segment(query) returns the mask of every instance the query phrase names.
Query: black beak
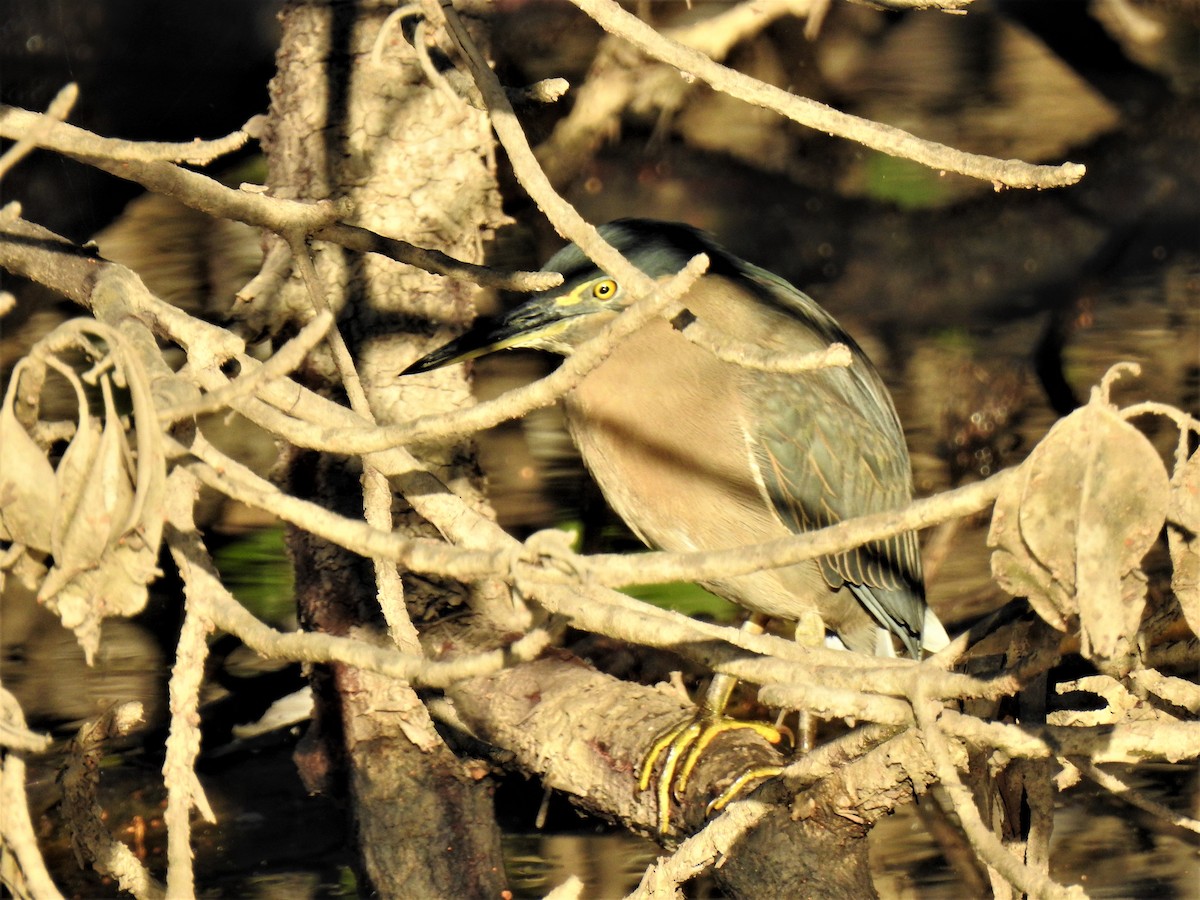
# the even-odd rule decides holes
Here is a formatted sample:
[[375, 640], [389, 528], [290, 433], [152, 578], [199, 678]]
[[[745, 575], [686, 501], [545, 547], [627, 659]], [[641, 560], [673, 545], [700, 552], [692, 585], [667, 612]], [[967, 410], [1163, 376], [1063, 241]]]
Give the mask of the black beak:
[[498, 319], [481, 320], [462, 335], [414, 362], [401, 372], [401, 376], [427, 372], [447, 365], [480, 357], [499, 350], [523, 347], [536, 347], [542, 344], [545, 338], [559, 331], [578, 310], [560, 306], [553, 291], [536, 295]]

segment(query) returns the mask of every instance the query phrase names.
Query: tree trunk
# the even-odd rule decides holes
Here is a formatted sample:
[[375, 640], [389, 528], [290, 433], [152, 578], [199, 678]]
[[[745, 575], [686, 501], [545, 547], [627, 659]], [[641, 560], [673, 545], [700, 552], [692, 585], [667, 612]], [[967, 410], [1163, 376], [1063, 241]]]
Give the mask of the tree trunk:
[[[285, 7], [267, 140], [271, 187], [275, 195], [313, 201], [329, 199], [344, 207], [343, 219], [471, 261], [482, 261], [483, 242], [501, 220], [488, 121], [483, 113], [427, 82], [411, 42], [411, 18], [391, 29], [376, 61], [370, 58], [380, 27], [395, 4], [363, 2], [292, 2]], [[498, 837], [488, 786], [472, 777], [438, 737], [423, 705], [408, 684], [343, 667], [314, 671], [318, 715], [299, 761], [310, 786], [343, 786], [348, 793], [358, 835], [363, 893], [380, 896], [498, 896], [505, 886]], [[448, 371], [436, 388], [410, 389], [396, 375], [417, 353], [413, 330], [457, 329], [473, 315], [472, 286], [442, 278], [375, 256], [362, 256], [319, 243], [312, 248], [326, 302], [340, 312], [338, 326], [354, 358], [372, 411], [381, 424], [398, 421], [420, 412], [439, 412], [467, 402], [470, 389], [460, 372]], [[383, 628], [372, 564], [294, 529], [289, 542], [296, 573], [297, 600], [303, 626], [339, 634]], [[350, 515], [363, 516], [361, 473], [344, 460], [294, 450], [286, 455], [282, 475], [290, 491]], [[280, 332], [306, 317], [313, 303], [295, 276], [272, 298], [254, 298], [271, 306], [271, 327]], [[473, 458], [461, 448], [447, 448], [436, 469], [442, 480], [482, 509]], [[330, 355], [316, 353], [306, 373], [309, 380], [339, 396]], [[406, 509], [394, 511], [398, 530], [429, 529]], [[432, 604], [431, 595], [407, 589], [407, 607]]]

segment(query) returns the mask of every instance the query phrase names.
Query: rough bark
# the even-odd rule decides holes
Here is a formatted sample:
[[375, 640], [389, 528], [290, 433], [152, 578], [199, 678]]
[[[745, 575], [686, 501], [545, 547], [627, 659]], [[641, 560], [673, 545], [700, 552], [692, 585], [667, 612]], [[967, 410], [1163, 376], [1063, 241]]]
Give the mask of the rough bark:
[[[456, 684], [446, 692], [461, 720], [476, 736], [510, 752], [512, 765], [541, 777], [547, 786], [564, 791], [577, 806], [654, 837], [658, 810], [653, 793], [637, 790], [639, 763], [660, 731], [695, 710], [668, 692], [614, 679], [565, 654], [510, 668], [495, 675]], [[714, 871], [724, 891], [731, 897], [793, 896], [875, 897], [870, 875], [867, 838], [872, 824], [934, 783], [933, 767], [913, 730], [889, 737], [881, 732], [882, 744], [861, 756], [862, 747], [844, 759], [832, 756], [828, 772], [799, 792], [775, 781], [764, 785], [756, 795], [776, 806], [732, 844]], [[757, 735], [739, 730], [718, 737], [701, 760], [683, 798], [672, 808], [671, 825], [676, 835], [689, 835], [704, 826], [707, 803], [746, 768], [780, 764], [780, 754]], [[453, 645], [454, 639], [441, 636], [441, 646]]]
[[[377, 65], [369, 59], [377, 32], [393, 4], [362, 2], [294, 2], [285, 7], [268, 138], [271, 189], [278, 195], [310, 200], [335, 199], [351, 222], [468, 260], [481, 261], [484, 240], [501, 219], [485, 114], [429, 85], [401, 28], [393, 30]], [[437, 736], [419, 699], [407, 684], [342, 667], [315, 673], [318, 718], [300, 764], [311, 785], [345, 786], [358, 832], [364, 892], [377, 896], [498, 896], [505, 886], [498, 837], [488, 787], [474, 779]], [[447, 372], [440, 383], [417, 394], [395, 376], [417, 353], [412, 333], [459, 327], [472, 315], [472, 288], [376, 257], [355, 255], [327, 244], [311, 247], [328, 304], [340, 312], [338, 326], [354, 356], [374, 417], [384, 423], [465, 403], [470, 393], [461, 373]], [[311, 536], [294, 532], [290, 538], [302, 624], [340, 634], [380, 624], [372, 565]], [[286, 456], [283, 476], [292, 492], [357, 516], [364, 514], [358, 472], [347, 462], [294, 451]], [[473, 460], [461, 447], [441, 450], [439, 476], [482, 508]], [[255, 298], [270, 305], [271, 326], [281, 331], [306, 317], [312, 302], [294, 277], [276, 297]], [[329, 358], [316, 354], [307, 374], [311, 382], [333, 384]], [[396, 511], [398, 529], [425, 529], [405, 510]], [[409, 607], [422, 609], [434, 600], [409, 590]]]

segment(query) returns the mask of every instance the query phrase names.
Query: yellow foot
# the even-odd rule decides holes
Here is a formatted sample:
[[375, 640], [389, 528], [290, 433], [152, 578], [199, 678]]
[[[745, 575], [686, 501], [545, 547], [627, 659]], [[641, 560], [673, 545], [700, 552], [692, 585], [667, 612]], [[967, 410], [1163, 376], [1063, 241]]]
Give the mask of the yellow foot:
[[[658, 775], [656, 790], [660, 833], [670, 834], [670, 803], [672, 798], [680, 798], [699, 759], [712, 740], [722, 733], [742, 729], [752, 730], [774, 745], [783, 741], [792, 744], [792, 734], [788, 728], [764, 722], [739, 720], [722, 716], [702, 713], [664, 731], [655, 741], [648, 752], [640, 770], [639, 791], [648, 790], [657, 761], [663, 756], [662, 770]], [[724, 806], [753, 778], [766, 769], [755, 769], [741, 776], [708, 807], [710, 812]]]
[[746, 789], [751, 783], [779, 776], [785, 768], [781, 766], [767, 766], [750, 769], [740, 775], [711, 802], [706, 809], [706, 816], [710, 816], [715, 813], [720, 811]]

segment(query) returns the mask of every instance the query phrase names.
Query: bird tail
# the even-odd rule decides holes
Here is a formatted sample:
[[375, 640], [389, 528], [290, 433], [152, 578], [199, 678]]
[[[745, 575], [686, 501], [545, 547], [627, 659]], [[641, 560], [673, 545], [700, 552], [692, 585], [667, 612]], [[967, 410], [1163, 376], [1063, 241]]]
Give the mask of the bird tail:
[[927, 606], [924, 615], [921, 646], [924, 651], [931, 654], [943, 649], [949, 644], [950, 639], [944, 626], [932, 608]]

